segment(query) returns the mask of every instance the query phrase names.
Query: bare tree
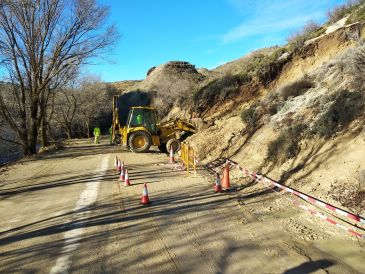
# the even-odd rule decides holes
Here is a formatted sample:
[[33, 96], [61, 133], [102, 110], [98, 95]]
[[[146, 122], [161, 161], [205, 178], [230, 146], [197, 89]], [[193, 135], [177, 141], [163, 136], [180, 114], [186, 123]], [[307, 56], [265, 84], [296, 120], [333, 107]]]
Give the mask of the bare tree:
[[11, 83], [11, 87], [7, 95], [0, 93], [0, 112], [3, 117], [19, 137], [25, 154], [27, 155], [36, 153], [36, 147], [38, 136], [38, 131], [45, 119], [48, 101], [52, 92], [62, 85], [69, 75], [81, 65], [86, 63], [90, 58], [98, 55], [115, 41], [116, 35], [114, 26], [106, 26], [105, 20], [108, 14], [108, 9], [97, 4], [95, 0], [9, 0], [0, 2], [0, 64], [6, 72], [6, 81]]
[[97, 122], [98, 118], [102, 116], [103, 113], [110, 111], [111, 107], [111, 96], [112, 95], [108, 94], [106, 84], [101, 83], [99, 79], [98, 79], [93, 76], [89, 76], [89, 77], [82, 79], [79, 89], [79, 109], [78, 109], [80, 117], [84, 126], [85, 133], [90, 139], [90, 131], [92, 122]]
[[54, 114], [52, 118], [56, 123], [57, 127], [61, 129], [66, 134], [68, 139], [71, 139], [73, 136], [73, 129], [78, 106], [79, 102], [79, 98], [78, 93], [71, 89], [65, 89], [56, 94], [55, 100], [53, 104], [53, 110]]

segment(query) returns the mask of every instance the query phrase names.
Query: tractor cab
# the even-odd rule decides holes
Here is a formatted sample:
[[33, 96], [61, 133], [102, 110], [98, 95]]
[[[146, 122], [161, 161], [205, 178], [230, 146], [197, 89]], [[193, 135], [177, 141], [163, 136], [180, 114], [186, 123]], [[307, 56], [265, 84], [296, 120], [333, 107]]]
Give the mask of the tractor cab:
[[130, 129], [138, 127], [144, 127], [152, 135], [156, 135], [157, 133], [157, 117], [155, 109], [147, 107], [132, 107], [130, 110], [129, 115], [127, 121], [127, 130]]

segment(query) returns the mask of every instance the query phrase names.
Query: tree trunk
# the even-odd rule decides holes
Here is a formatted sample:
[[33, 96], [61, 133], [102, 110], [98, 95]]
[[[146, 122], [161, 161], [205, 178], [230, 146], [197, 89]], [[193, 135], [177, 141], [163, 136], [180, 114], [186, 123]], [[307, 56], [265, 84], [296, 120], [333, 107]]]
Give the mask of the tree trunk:
[[87, 137], [90, 138], [90, 124], [89, 119], [86, 119], [86, 125]]
[[45, 147], [49, 146], [49, 143], [47, 135], [47, 127], [48, 129], [47, 124], [48, 124], [46, 120], [47, 119], [45, 113], [42, 118], [41, 125], [41, 138], [42, 146]]
[[33, 105], [31, 107], [30, 117], [30, 121], [29, 134], [28, 133], [29, 138], [28, 147], [28, 151], [27, 155], [33, 155], [37, 153], [37, 146], [38, 132], [38, 128], [37, 124], [38, 120], [37, 119], [38, 109], [37, 102], [32, 102]]
[[72, 131], [71, 127], [67, 122], [66, 125], [66, 132], [68, 139], [72, 139]]
[[32, 118], [30, 124], [29, 141], [28, 146], [28, 150], [27, 155], [33, 155], [37, 153], [37, 145], [38, 133], [37, 122], [36, 120]]

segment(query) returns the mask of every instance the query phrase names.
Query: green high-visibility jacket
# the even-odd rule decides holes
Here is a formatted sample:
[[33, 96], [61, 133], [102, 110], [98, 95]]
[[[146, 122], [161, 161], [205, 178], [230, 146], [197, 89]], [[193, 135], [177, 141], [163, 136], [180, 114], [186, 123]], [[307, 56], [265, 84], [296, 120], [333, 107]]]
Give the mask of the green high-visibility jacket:
[[137, 122], [137, 124], [142, 124], [142, 115], [140, 114], [138, 114], [136, 118]]
[[94, 136], [100, 136], [101, 132], [99, 127], [95, 127], [94, 130]]

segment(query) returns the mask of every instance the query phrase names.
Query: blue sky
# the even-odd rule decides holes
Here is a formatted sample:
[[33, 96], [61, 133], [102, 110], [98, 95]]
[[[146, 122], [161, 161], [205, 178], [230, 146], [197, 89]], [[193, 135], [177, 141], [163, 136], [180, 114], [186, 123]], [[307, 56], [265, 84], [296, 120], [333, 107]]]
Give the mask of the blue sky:
[[347, 0], [221, 0], [101, 0], [100, 3], [110, 6], [110, 13], [109, 21], [115, 24], [121, 36], [113, 51], [104, 58], [96, 61], [96, 65], [90, 66], [86, 69], [88, 73], [99, 75], [103, 81], [114, 81], [144, 79], [149, 68], [173, 60], [182, 60], [187, 61], [199, 67], [214, 68], [219, 65], [238, 58], [258, 48], [284, 44], [289, 34], [299, 30], [310, 19], [321, 23], [325, 21], [326, 12], [335, 5], [342, 4]]

